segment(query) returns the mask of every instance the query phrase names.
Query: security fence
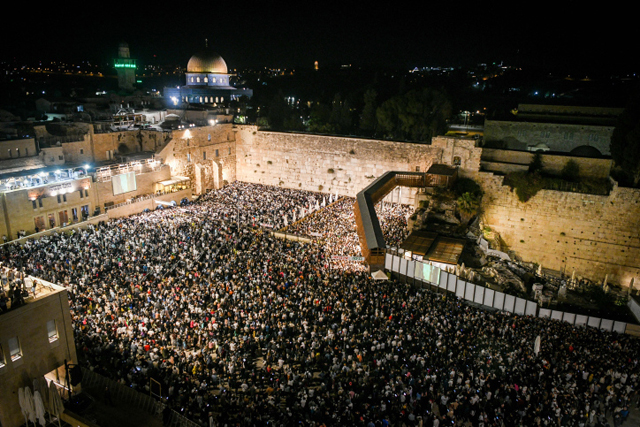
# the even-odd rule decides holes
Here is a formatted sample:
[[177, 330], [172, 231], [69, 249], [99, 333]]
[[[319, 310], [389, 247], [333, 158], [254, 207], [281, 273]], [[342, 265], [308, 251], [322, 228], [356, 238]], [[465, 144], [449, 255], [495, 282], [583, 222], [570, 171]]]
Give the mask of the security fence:
[[638, 331], [636, 325], [593, 316], [582, 315], [539, 307], [537, 302], [517, 297], [469, 282], [449, 271], [443, 266], [438, 266], [431, 263], [405, 258], [399, 250], [388, 249], [385, 258], [385, 270], [398, 277], [399, 281], [409, 282], [422, 287], [426, 287], [434, 291], [451, 293], [465, 300], [487, 308], [505, 311], [515, 314], [549, 318], [564, 321], [579, 326], [589, 326], [611, 332], [625, 333], [636, 335]]

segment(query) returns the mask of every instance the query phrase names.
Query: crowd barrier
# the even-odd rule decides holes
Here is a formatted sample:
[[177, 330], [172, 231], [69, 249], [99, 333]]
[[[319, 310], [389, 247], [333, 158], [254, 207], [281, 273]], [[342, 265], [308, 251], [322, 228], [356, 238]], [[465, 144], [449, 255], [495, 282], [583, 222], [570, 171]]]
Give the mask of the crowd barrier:
[[626, 333], [636, 335], [637, 329], [634, 325], [619, 321], [571, 313], [539, 307], [537, 302], [524, 299], [475, 284], [465, 280], [446, 270], [444, 266], [406, 258], [388, 252], [385, 257], [385, 270], [399, 275], [416, 284], [425, 284], [437, 290], [451, 293], [465, 300], [487, 308], [510, 312], [515, 314], [539, 317], [546, 317], [567, 322], [579, 326], [589, 326], [611, 332]]

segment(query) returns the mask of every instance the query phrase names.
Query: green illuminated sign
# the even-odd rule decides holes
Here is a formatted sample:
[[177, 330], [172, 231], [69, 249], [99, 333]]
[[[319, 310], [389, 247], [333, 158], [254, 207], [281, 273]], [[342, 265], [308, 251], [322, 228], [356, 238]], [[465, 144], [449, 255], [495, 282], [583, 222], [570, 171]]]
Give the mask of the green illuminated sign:
[[115, 68], [127, 68], [134, 69], [136, 68], [136, 64], [135, 60], [127, 59], [116, 59], [115, 61], [114, 59], [114, 64]]

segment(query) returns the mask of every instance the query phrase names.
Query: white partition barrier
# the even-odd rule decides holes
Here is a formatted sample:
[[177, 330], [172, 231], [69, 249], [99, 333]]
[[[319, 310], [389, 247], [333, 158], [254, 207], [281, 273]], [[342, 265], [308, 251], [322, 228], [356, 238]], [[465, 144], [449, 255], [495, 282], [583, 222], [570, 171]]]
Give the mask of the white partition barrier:
[[415, 261], [417, 262], [414, 262], [414, 278], [418, 280], [429, 281], [429, 278], [424, 278], [423, 275], [423, 263], [419, 261]]
[[449, 273], [447, 288], [448, 291], [456, 293], [454, 292], [456, 291], [457, 277], [453, 274]]
[[485, 293], [486, 288], [485, 288], [481, 286], [475, 286], [475, 292], [473, 301], [478, 304], [482, 304], [484, 303], [484, 299]]
[[606, 319], [602, 319], [600, 324], [600, 328], [606, 331], [607, 331], [611, 332], [613, 327], [613, 320]]
[[388, 253], [386, 254], [385, 255], [385, 269], [391, 271], [392, 269], [393, 255], [392, 255]]
[[502, 310], [504, 306], [504, 304], [505, 294], [501, 292], [496, 291], [494, 295], [493, 307], [497, 309]]
[[484, 302], [482, 303], [486, 306], [490, 307], [494, 307], [493, 302], [494, 304], [494, 299], [495, 291], [491, 289], [487, 288], [485, 290]]
[[396, 255], [394, 255], [393, 258], [393, 262], [391, 265], [391, 272], [392, 270], [395, 274], [396, 273], [400, 272], [400, 257]]
[[430, 275], [430, 281], [435, 284], [439, 284], [440, 283], [441, 273], [441, 268], [430, 265], [430, 272], [426, 272]]
[[601, 322], [601, 318], [589, 316], [591, 317], [588, 318], [587, 325], [595, 328], [599, 328]]
[[401, 274], [406, 276], [407, 268], [407, 262], [408, 260], [403, 257], [403, 258], [400, 259], [399, 271], [397, 271]]
[[433, 265], [414, 260], [408, 260], [403, 257], [386, 253], [385, 258], [385, 269], [398, 273], [407, 277], [429, 283], [455, 293], [456, 296], [475, 303], [521, 315], [536, 316], [555, 319], [580, 326], [588, 326], [601, 329], [609, 332], [626, 333], [627, 323], [608, 319], [604, 319], [543, 308], [539, 308], [536, 302], [520, 298], [467, 282], [452, 274]]
[[563, 316], [562, 320], [571, 324], [575, 324], [576, 316], [574, 313], [569, 313], [565, 312]]
[[460, 279], [461, 278], [457, 278], [456, 285], [456, 289], [455, 293], [457, 297], [464, 298], [466, 282], [465, 281]]
[[515, 302], [514, 311], [515, 314], [524, 315], [525, 313], [526, 306], [527, 302], [527, 300], [520, 298], [516, 298]]
[[614, 332], [621, 333], [625, 333], [627, 324], [626, 323], [626, 322], [615, 321], [612, 329]]
[[527, 301], [525, 312], [526, 315], [533, 316], [535, 317], [537, 312], [537, 303], [533, 301]]
[[449, 273], [448, 274], [445, 270], [441, 270], [440, 273], [440, 278], [439, 287], [443, 289], [445, 289], [447, 288]]
[[586, 325], [588, 317], [589, 316], [581, 315], [576, 315], [575, 322], [574, 324], [579, 326], [583, 326]]
[[407, 271], [406, 269], [407, 274], [406, 275], [410, 278], [415, 278], [415, 269], [416, 261], [414, 260], [408, 260], [407, 265]]
[[469, 282], [467, 282], [465, 286], [465, 296], [464, 298], [469, 301], [474, 301], [475, 294], [477, 286]]
[[514, 311], [515, 300], [515, 296], [507, 294], [506, 293], [505, 297], [503, 310], [513, 313]]

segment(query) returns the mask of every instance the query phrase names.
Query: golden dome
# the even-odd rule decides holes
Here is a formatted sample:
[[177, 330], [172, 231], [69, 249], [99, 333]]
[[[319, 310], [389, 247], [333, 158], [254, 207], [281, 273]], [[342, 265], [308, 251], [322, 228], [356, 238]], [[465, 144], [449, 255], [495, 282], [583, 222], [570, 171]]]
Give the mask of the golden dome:
[[203, 51], [192, 56], [187, 65], [187, 73], [208, 73], [227, 74], [227, 65], [221, 56], [214, 52], [208, 51]]

